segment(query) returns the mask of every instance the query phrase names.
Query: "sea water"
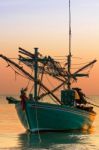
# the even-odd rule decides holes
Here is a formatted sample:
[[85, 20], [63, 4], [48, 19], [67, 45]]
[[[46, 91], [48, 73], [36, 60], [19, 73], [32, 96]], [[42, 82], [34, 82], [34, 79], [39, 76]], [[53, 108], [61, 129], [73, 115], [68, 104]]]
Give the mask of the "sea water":
[[[99, 150], [99, 108], [97, 107], [94, 108], [97, 114], [97, 115], [92, 128], [88, 131], [79, 131], [63, 132], [59, 133], [61, 132], [49, 133], [51, 132], [43, 133], [34, 133], [26, 132], [19, 120], [17, 114], [15, 110], [14, 105], [10, 104], [11, 105], [7, 104], [5, 96], [0, 96], [0, 150], [39, 150], [37, 149], [44, 150], [48, 149], [51, 150]], [[89, 102], [99, 105], [99, 96], [92, 96], [89, 98], [93, 99]]]

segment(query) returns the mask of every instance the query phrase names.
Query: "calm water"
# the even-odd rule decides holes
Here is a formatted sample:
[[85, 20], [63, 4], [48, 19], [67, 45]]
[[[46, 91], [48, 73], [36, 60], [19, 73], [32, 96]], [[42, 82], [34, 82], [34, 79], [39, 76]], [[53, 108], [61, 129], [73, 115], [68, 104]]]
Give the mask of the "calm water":
[[[77, 131], [73, 132], [63, 133], [41, 133], [39, 138], [38, 134], [31, 134], [25, 131], [18, 119], [14, 106], [15, 105], [8, 105], [6, 101], [5, 100], [5, 96], [1, 96], [0, 99], [0, 150], [39, 150], [37, 149], [44, 150], [48, 149], [53, 150], [99, 150], [99, 108], [95, 108], [96, 113], [97, 111], [97, 116], [95, 121], [91, 130], [87, 132], [82, 131], [82, 132]], [[95, 97], [90, 97], [92, 98], [92, 102], [98, 105], [99, 105], [99, 97], [97, 96], [93, 96]]]

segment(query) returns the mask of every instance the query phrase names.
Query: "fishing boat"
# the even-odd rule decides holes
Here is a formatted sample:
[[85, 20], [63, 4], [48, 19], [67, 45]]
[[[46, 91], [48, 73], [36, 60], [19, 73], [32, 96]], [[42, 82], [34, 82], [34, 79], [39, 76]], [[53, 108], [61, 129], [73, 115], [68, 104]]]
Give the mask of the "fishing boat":
[[[88, 129], [91, 127], [96, 115], [96, 113], [93, 109], [92, 105], [95, 105], [91, 103], [90, 103], [86, 100], [86, 96], [82, 92], [80, 88], [78, 87], [72, 87], [72, 82], [77, 82], [79, 77], [87, 77], [90, 75], [82, 72], [87, 68], [91, 67], [97, 61], [95, 60], [91, 61], [87, 64], [86, 64], [72, 73], [71, 70], [72, 55], [71, 52], [71, 17], [70, 0], [69, 1], [69, 52], [67, 58], [65, 61], [64, 65], [63, 65], [57, 60], [50, 56], [44, 56], [40, 53], [38, 48], [34, 48], [34, 53], [32, 53], [20, 47], [19, 48], [19, 58], [20, 65], [7, 57], [3, 55], [0, 55], [0, 57], [4, 59], [8, 64], [8, 66], [12, 68], [15, 72], [16, 73], [22, 76], [23, 76], [33, 83], [33, 92], [30, 92], [29, 96], [26, 96], [26, 93], [27, 87], [22, 89], [20, 99], [17, 99], [13, 97], [7, 97], [7, 101], [11, 104], [14, 104], [19, 118], [25, 129], [31, 131], [31, 132], [42, 131], [62, 131], [71, 130], [84, 129]], [[45, 75], [49, 76], [50, 77], [52, 82], [54, 82], [54, 86], [49, 88], [48, 84], [45, 80]], [[27, 71], [26, 67], [28, 67], [32, 72]], [[23, 66], [26, 66], [24, 70]], [[53, 101], [53, 103], [50, 102]]]

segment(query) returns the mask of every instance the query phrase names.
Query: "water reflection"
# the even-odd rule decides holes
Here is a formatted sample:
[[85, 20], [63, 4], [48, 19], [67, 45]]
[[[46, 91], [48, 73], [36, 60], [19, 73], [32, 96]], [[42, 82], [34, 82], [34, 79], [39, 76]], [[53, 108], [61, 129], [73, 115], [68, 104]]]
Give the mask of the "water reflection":
[[[88, 140], [89, 142], [88, 138], [90, 137], [89, 135], [93, 132], [87, 131], [75, 131], [71, 132], [57, 133], [52, 132], [54, 133], [40, 133], [40, 135], [36, 134], [38, 133], [33, 133], [27, 132], [23, 134], [20, 134], [19, 137], [19, 144], [21, 148], [28, 149], [30, 148], [35, 149], [64, 149], [64, 148], [66, 149], [67, 147], [73, 149], [74, 144], [75, 145], [77, 146], [77, 144], [81, 146], [81, 145], [85, 143], [86, 145], [86, 142], [89, 146]], [[61, 147], [61, 148], [58, 147], [62, 146]]]

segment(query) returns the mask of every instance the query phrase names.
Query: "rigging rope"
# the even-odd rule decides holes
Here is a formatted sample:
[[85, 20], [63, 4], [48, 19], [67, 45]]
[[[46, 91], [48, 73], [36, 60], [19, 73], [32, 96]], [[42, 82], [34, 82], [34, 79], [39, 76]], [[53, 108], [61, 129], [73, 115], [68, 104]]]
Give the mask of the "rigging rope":
[[40, 144], [42, 142], [39, 129], [39, 125], [38, 114], [37, 107], [37, 103], [35, 99], [34, 98], [35, 104], [36, 116], [37, 128], [37, 129], [39, 140]]
[[[26, 88], [28, 88], [31, 80], [29, 78]], [[32, 68], [31, 75], [32, 77], [33, 71], [33, 70]]]
[[90, 65], [90, 68], [88, 72], [89, 75], [91, 70], [92, 69], [94, 65], [93, 63], [91, 67]]
[[26, 77], [17, 71], [15, 71], [19, 69], [17, 69], [15, 70], [11, 65], [11, 64], [7, 62], [9, 67], [11, 67], [11, 68], [14, 72], [22, 77], [26, 78], [24, 79], [28, 79], [30, 78]]
[[91, 63], [89, 62], [85, 62], [84, 63], [74, 64], [71, 65], [81, 65]]
[[51, 86], [53, 89], [54, 87], [55, 86], [51, 83], [46, 74], [45, 75], [45, 76], [47, 80]]

